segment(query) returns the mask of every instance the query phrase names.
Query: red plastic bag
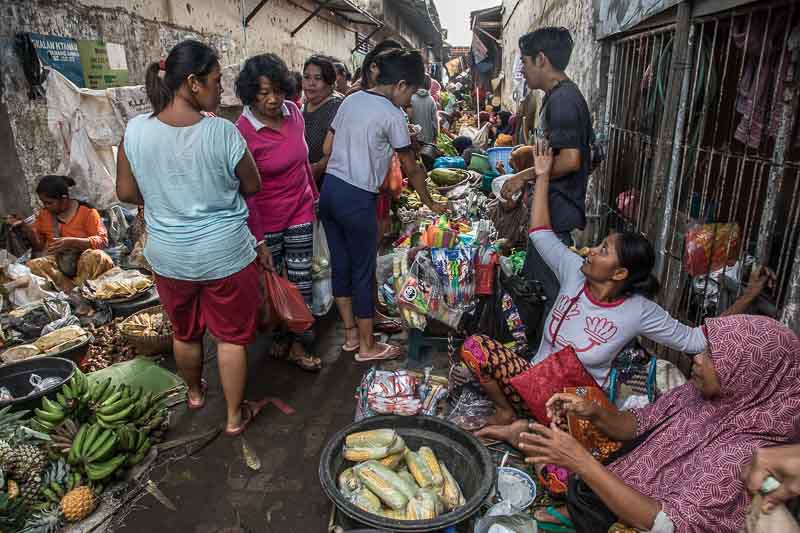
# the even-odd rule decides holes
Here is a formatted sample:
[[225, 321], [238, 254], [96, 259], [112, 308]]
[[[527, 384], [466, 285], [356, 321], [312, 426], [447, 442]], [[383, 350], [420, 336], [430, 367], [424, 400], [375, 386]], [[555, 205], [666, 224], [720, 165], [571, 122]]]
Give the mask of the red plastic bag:
[[737, 223], [719, 223], [694, 226], [687, 231], [685, 238], [684, 268], [693, 277], [703, 275], [709, 272], [718, 270], [725, 266], [733, 266], [739, 254], [740, 242], [740, 229]]
[[265, 282], [267, 294], [267, 303], [269, 315], [271, 322], [284, 326], [291, 332], [300, 333], [307, 331], [314, 324], [314, 319], [301, 294], [295, 285], [275, 272], [265, 272]]

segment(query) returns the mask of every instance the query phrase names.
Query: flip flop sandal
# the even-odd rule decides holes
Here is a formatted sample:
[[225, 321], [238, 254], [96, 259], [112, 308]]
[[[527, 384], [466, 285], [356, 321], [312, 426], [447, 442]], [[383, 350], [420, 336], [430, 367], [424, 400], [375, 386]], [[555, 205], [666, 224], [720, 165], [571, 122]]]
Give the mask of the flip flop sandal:
[[[348, 345], [346, 342], [342, 347], [342, 351], [349, 353], [353, 353], [358, 351], [360, 347], [360, 341], [358, 341], [352, 345]], [[344, 327], [345, 331], [351, 331], [358, 328], [355, 326], [350, 328]]]
[[195, 401], [190, 399], [187, 390], [187, 398], [186, 402], [187, 404], [187, 408], [192, 410], [196, 410], [200, 409], [205, 406], [206, 400], [206, 393], [208, 389], [208, 383], [202, 378], [200, 385], [202, 396], [201, 400]]
[[387, 345], [385, 349], [373, 355], [365, 356], [358, 352], [355, 356], [355, 361], [360, 362], [367, 362], [379, 360], [389, 360], [398, 358], [401, 355], [402, 351], [399, 347], [392, 345]]
[[376, 322], [374, 328], [378, 331], [383, 333], [392, 334], [400, 333], [403, 329], [400, 322], [392, 319], [389, 319], [378, 322]]
[[569, 519], [552, 506], [548, 506], [545, 511], [548, 515], [558, 520], [561, 524], [551, 522], [543, 521], [536, 519], [537, 525], [540, 530], [544, 531], [560, 533], [573, 533], [576, 531], [573, 524], [570, 519]]
[[242, 414], [242, 421], [240, 426], [233, 430], [225, 429], [225, 433], [227, 436], [234, 437], [242, 434], [265, 406], [269, 403], [269, 399], [265, 399], [258, 402], [252, 403], [248, 401], [244, 401], [241, 406]]
[[288, 361], [302, 369], [311, 372], [319, 372], [322, 368], [322, 360], [319, 358], [308, 354], [297, 357], [290, 355]]
[[280, 336], [275, 336], [272, 340], [272, 342], [270, 346], [269, 355], [272, 359], [281, 360], [287, 359], [290, 354], [290, 343], [287, 338]]

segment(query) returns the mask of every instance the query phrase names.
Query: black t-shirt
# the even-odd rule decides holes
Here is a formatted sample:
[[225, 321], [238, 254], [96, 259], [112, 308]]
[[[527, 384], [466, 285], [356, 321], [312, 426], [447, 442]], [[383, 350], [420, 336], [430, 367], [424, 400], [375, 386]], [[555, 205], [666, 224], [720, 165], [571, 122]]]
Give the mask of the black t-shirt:
[[577, 86], [571, 80], [564, 80], [546, 95], [540, 115], [541, 128], [549, 140], [551, 146], [556, 154], [562, 149], [579, 149], [581, 157], [581, 165], [580, 170], [550, 181], [549, 204], [553, 230], [557, 232], [571, 231], [576, 228], [582, 229], [586, 226], [585, 202], [591, 155], [590, 145], [594, 137], [591, 117], [587, 103]]

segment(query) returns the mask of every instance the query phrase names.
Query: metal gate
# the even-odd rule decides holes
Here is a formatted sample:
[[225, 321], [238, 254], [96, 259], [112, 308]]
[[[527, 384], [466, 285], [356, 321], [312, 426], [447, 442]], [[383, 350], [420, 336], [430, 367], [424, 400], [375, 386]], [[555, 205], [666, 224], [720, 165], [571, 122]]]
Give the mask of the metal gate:
[[[686, 61], [681, 71], [679, 98], [671, 100], [667, 88], [676, 71], [669, 69], [677, 39], [675, 24], [620, 38], [612, 44], [606, 101], [608, 156], [598, 188], [606, 229], [643, 231], [659, 245], [662, 256], [661, 277], [666, 289], [661, 301], [681, 318], [696, 323], [723, 310], [748, 282], [745, 276], [753, 263], [766, 264], [777, 273], [778, 281], [761, 310], [777, 316], [783, 308], [785, 320], [791, 322], [800, 294], [800, 260], [797, 256], [800, 215], [800, 133], [798, 129], [797, 63], [800, 59], [800, 6], [795, 2], [773, 2], [690, 20]], [[684, 265], [686, 232], [703, 224], [713, 241], [708, 256], [722, 262], [710, 261], [709, 274], [689, 276]], [[654, 155], [665, 148], [670, 155], [665, 191], [654, 191]], [[661, 132], [666, 110], [676, 111], [675, 132]], [[652, 229], [662, 224], [663, 235]], [[656, 201], [660, 193], [666, 201]]]

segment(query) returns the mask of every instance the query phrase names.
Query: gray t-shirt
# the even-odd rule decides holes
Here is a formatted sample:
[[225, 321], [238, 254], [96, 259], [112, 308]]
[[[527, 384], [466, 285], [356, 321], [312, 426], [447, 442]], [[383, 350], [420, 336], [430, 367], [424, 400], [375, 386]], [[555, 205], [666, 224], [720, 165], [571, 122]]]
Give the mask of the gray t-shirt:
[[534, 228], [529, 237], [538, 252], [556, 276], [560, 284], [560, 291], [554, 305], [547, 318], [540, 346], [532, 363], [537, 364], [568, 345], [573, 347], [579, 360], [599, 385], [603, 385], [617, 354], [634, 338], [640, 335], [674, 350], [692, 354], [700, 353], [706, 349], [707, 341], [702, 328], [687, 326], [670, 316], [668, 312], [654, 302], [640, 295], [634, 295], [609, 303], [595, 300], [590, 291], [586, 289], [587, 281], [581, 270], [584, 260], [563, 244], [550, 228]]
[[389, 169], [393, 152], [411, 148], [411, 142], [404, 113], [385, 96], [368, 91], [360, 91], [347, 97], [340, 106], [331, 126], [331, 131], [335, 134], [331, 156], [328, 163], [326, 172], [356, 187], [376, 194], [383, 183]]

